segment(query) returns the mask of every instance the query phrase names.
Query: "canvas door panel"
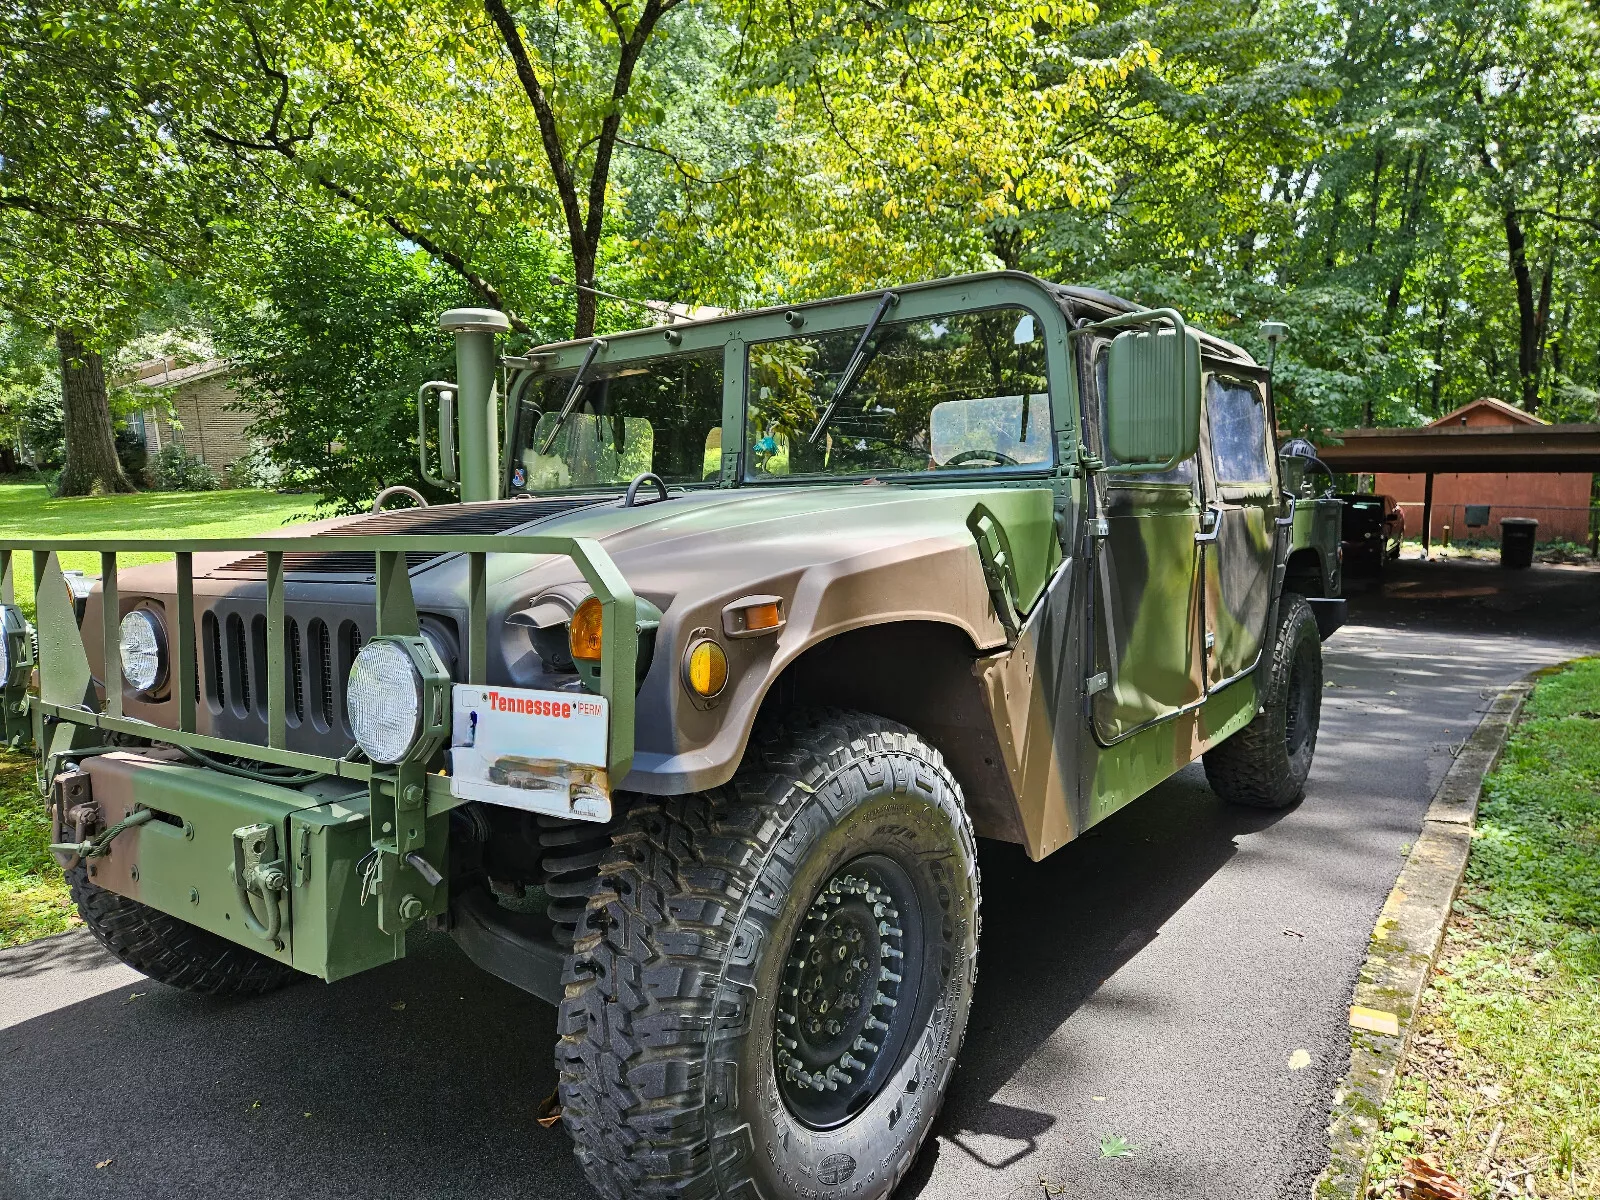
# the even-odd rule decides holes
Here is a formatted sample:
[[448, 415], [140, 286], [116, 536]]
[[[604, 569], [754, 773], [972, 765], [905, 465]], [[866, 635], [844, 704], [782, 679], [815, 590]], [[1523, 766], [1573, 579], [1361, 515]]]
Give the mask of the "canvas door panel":
[[1206, 623], [1208, 642], [1207, 685], [1214, 686], [1252, 668], [1260, 654], [1268, 616], [1274, 559], [1273, 502], [1276, 476], [1267, 431], [1268, 413], [1264, 390], [1260, 382], [1220, 370], [1206, 379], [1204, 420], [1207, 500], [1217, 516], [1217, 538], [1205, 545]]
[[1095, 596], [1097, 668], [1109, 674], [1108, 686], [1092, 698], [1095, 733], [1107, 743], [1198, 701], [1203, 696], [1200, 647], [1201, 610], [1196, 539], [1200, 514], [1191, 488], [1167, 483], [1145, 483], [1114, 479], [1105, 491], [1109, 536], [1099, 540]]
[[1226, 504], [1221, 507], [1219, 537], [1205, 548], [1206, 625], [1213, 642], [1208, 658], [1207, 682], [1212, 687], [1250, 668], [1260, 653], [1269, 606], [1272, 563], [1272, 522], [1262, 503]]

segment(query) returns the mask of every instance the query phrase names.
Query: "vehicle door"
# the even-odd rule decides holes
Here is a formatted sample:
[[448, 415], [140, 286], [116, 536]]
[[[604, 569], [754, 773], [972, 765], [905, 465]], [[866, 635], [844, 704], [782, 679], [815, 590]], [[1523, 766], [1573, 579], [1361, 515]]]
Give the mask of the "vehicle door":
[[1205, 381], [1202, 449], [1205, 508], [1199, 539], [1203, 556], [1206, 673], [1206, 690], [1212, 692], [1253, 668], [1262, 650], [1271, 603], [1275, 524], [1278, 513], [1275, 470], [1268, 427], [1268, 413], [1264, 380], [1236, 365], [1208, 361]]
[[1204, 682], [1200, 649], [1202, 620], [1198, 544], [1201, 516], [1198, 466], [1194, 456], [1164, 474], [1118, 474], [1104, 437], [1108, 339], [1097, 339], [1087, 350], [1089, 361], [1084, 390], [1096, 402], [1084, 405], [1105, 470], [1093, 475], [1094, 504], [1091, 531], [1095, 544], [1093, 616], [1096, 663], [1090, 683], [1093, 724], [1097, 738], [1105, 745], [1203, 700]]

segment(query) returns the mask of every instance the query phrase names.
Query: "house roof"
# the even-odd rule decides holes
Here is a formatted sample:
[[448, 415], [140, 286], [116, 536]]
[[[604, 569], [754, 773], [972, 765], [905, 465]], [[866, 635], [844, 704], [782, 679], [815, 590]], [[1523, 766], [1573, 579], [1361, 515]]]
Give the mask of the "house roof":
[[173, 387], [206, 379], [227, 373], [234, 366], [229, 359], [217, 358], [179, 367], [171, 357], [134, 364], [117, 374], [115, 381], [118, 385], [155, 389]]
[[1318, 456], [1335, 471], [1421, 473], [1600, 472], [1600, 424], [1558, 425], [1537, 421], [1489, 425], [1438, 424], [1408, 428], [1365, 428], [1331, 432], [1327, 437], [1338, 442], [1319, 447]]
[[1475, 410], [1487, 410], [1503, 416], [1511, 418], [1513, 424], [1549, 425], [1549, 422], [1494, 397], [1482, 397], [1446, 414], [1429, 423], [1428, 428], [1460, 423], [1460, 418]]

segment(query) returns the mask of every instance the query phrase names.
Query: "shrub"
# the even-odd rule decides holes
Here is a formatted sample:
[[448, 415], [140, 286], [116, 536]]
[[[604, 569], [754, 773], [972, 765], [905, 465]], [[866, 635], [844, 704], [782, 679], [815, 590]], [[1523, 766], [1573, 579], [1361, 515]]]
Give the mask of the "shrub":
[[270, 490], [276, 489], [284, 479], [284, 469], [274, 461], [265, 447], [253, 441], [248, 451], [225, 467], [223, 475], [224, 485], [230, 488], [244, 488]]
[[215, 490], [219, 485], [218, 476], [211, 466], [176, 442], [163, 448], [147, 468], [147, 480], [152, 488], [168, 491], [202, 491]]

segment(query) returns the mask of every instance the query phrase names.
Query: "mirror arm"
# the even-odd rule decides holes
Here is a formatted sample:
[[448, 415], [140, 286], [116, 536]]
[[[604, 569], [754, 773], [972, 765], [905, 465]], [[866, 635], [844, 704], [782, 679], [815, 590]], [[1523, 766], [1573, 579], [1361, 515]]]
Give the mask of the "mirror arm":
[[[1069, 338], [1075, 338], [1083, 334], [1132, 325], [1148, 324], [1158, 320], [1165, 320], [1171, 323], [1177, 336], [1181, 339], [1186, 333], [1186, 324], [1180, 313], [1171, 308], [1141, 309], [1116, 315], [1097, 322], [1077, 325], [1069, 333]], [[1165, 462], [1129, 463], [1117, 463], [1114, 470], [1119, 474], [1164, 473], [1175, 469], [1187, 456], [1181, 455]], [[1187, 371], [1187, 353], [1179, 356]]]

